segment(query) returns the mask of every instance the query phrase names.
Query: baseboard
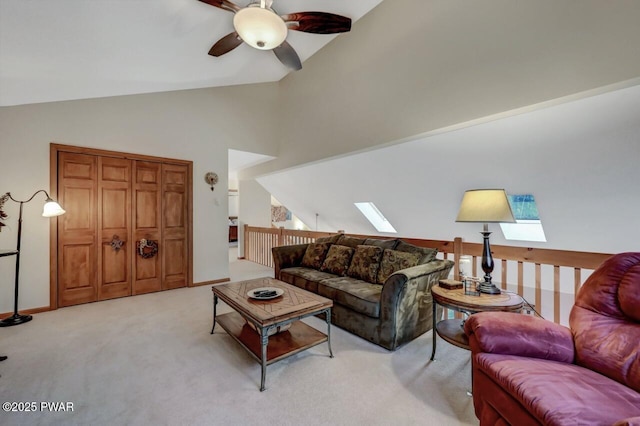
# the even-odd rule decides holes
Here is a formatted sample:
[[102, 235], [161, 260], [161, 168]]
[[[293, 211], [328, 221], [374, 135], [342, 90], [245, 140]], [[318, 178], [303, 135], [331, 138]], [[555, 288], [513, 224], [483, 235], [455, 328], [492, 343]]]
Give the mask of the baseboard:
[[[29, 309], [21, 310], [18, 312], [21, 314], [26, 314], [28, 315], [35, 314], [43, 312], [51, 311], [52, 310], [50, 306], [45, 306], [47, 307], [42, 307]], [[4, 319], [13, 315], [14, 314], [13, 310], [12, 312], [1, 313], [0, 315], [0, 319]]]
[[206, 281], [202, 282], [194, 283], [193, 282], [192, 287], [195, 287], [207, 285], [213, 285], [231, 281], [229, 280], [231, 279], [227, 277], [222, 279]]

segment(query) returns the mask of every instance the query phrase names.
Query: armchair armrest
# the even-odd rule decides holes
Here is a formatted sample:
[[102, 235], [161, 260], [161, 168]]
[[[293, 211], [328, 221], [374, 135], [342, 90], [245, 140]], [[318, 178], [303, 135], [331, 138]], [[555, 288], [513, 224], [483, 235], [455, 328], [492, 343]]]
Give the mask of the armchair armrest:
[[274, 262], [274, 277], [279, 280], [280, 276], [280, 270], [286, 268], [300, 265], [306, 251], [308, 244], [301, 244], [297, 245], [293, 245], [274, 247], [272, 249], [272, 254]]
[[637, 417], [633, 417], [620, 420], [616, 422], [613, 426], [640, 426], [640, 416], [635, 416]]
[[575, 356], [575, 349], [571, 332], [568, 328], [540, 318], [516, 313], [498, 312], [482, 312], [470, 316], [465, 323], [464, 329], [469, 339], [469, 343], [473, 353], [483, 352], [522, 356], [552, 360], [568, 363], [573, 363]]

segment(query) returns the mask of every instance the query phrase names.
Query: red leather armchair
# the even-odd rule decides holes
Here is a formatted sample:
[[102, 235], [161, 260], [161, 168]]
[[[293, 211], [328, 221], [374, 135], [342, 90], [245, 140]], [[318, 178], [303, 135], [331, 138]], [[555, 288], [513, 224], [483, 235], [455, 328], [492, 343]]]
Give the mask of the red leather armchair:
[[475, 411], [481, 425], [634, 425], [640, 425], [640, 253], [623, 253], [611, 257], [593, 273], [580, 289], [569, 319], [570, 329], [536, 317], [511, 313], [489, 312], [471, 315], [465, 324], [465, 331], [469, 338], [472, 354], [473, 384], [473, 396]]

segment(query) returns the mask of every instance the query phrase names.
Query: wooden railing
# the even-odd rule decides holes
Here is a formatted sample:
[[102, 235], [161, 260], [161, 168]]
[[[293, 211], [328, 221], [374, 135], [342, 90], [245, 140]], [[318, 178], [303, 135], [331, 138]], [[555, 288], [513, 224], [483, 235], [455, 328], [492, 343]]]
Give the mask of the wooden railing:
[[[534, 309], [555, 322], [566, 324], [569, 312], [579, 288], [586, 279], [611, 254], [509, 246], [491, 245], [495, 266], [493, 273], [494, 281], [499, 280], [503, 289], [515, 292], [529, 301]], [[333, 235], [336, 233], [292, 230], [281, 228], [263, 228], [244, 225], [244, 258], [269, 267], [274, 267], [271, 252], [272, 247], [313, 242], [318, 237]], [[479, 243], [468, 243], [457, 237], [453, 241], [406, 238], [399, 238], [417, 246], [437, 248], [439, 258], [453, 260], [456, 265], [453, 269], [453, 278], [458, 278], [460, 255], [472, 255], [472, 272], [475, 277], [479, 275], [483, 245]], [[376, 236], [356, 235], [354, 236], [377, 238], [395, 238]]]
[[271, 251], [273, 247], [288, 245], [305, 244], [314, 242], [316, 238], [332, 234], [324, 232], [303, 231], [299, 230], [292, 230], [281, 228], [271, 228], [253, 227], [244, 224], [244, 258], [265, 266], [274, 267]]

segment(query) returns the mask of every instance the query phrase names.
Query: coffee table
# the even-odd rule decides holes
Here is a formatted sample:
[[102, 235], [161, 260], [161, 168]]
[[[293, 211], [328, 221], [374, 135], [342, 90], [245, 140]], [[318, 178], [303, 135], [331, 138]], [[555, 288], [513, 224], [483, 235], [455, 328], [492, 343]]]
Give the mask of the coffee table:
[[[260, 391], [265, 391], [266, 366], [327, 341], [330, 357], [333, 358], [330, 340], [332, 300], [323, 297], [273, 278], [260, 278], [251, 280], [213, 286], [213, 326], [211, 331], [213, 335], [216, 324], [220, 325], [226, 332], [248, 351], [251, 356], [261, 364], [261, 380]], [[257, 300], [249, 297], [247, 292], [260, 287], [274, 287], [282, 289], [284, 293], [279, 297], [269, 300]], [[325, 314], [328, 332], [325, 334], [298, 320], [318, 314]], [[219, 298], [235, 311], [218, 316], [216, 307]], [[289, 330], [270, 335], [275, 331], [290, 324]], [[253, 328], [248, 323], [252, 324]]]
[[448, 289], [444, 288], [439, 285], [434, 285], [431, 289], [433, 312], [432, 311], [433, 325], [433, 342], [431, 360], [434, 360], [436, 349], [436, 334], [442, 337], [445, 341], [456, 346], [469, 350], [469, 342], [463, 328], [464, 320], [460, 319], [444, 319], [437, 322], [436, 313], [436, 306], [440, 305], [447, 308], [470, 315], [475, 313], [489, 311], [516, 312], [521, 312], [524, 301], [519, 295], [503, 291], [501, 294], [482, 294], [479, 296], [465, 295], [464, 289]]

